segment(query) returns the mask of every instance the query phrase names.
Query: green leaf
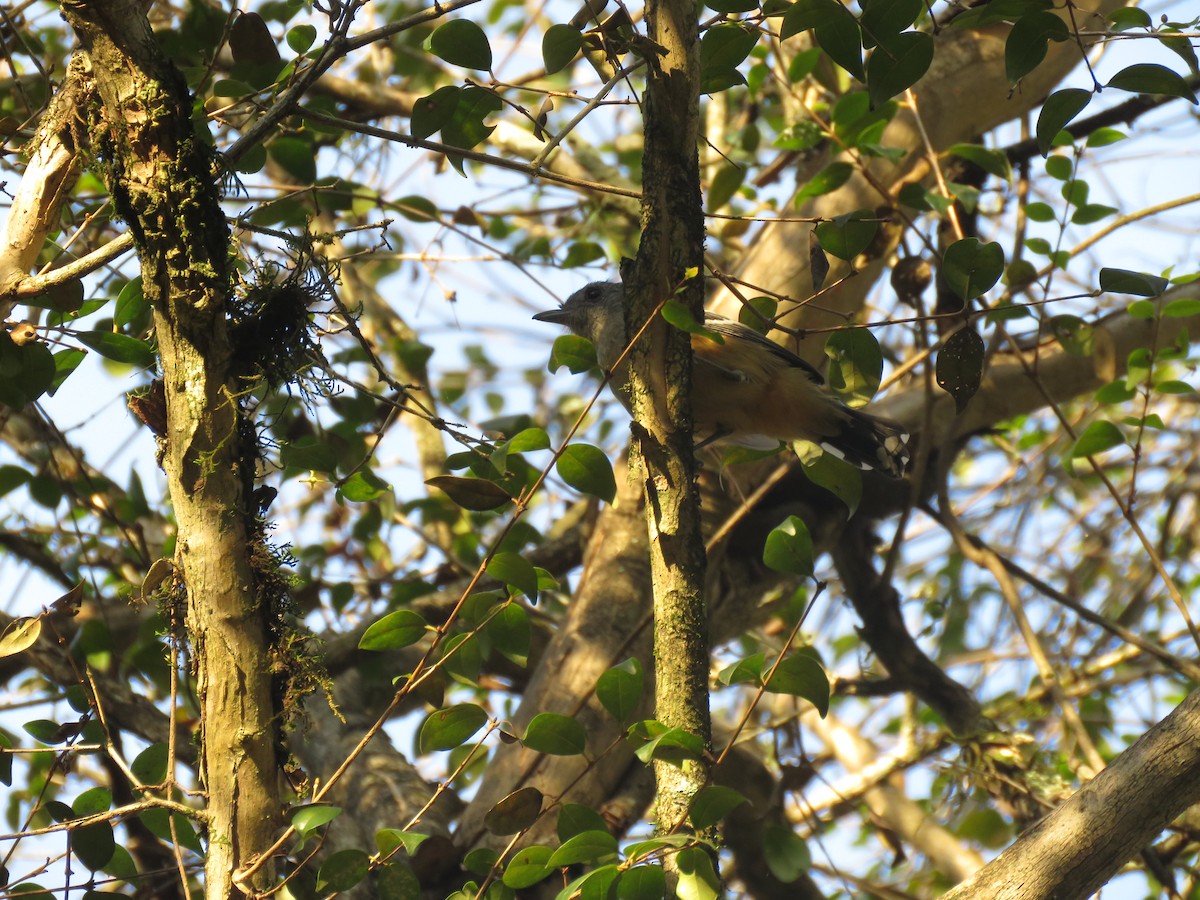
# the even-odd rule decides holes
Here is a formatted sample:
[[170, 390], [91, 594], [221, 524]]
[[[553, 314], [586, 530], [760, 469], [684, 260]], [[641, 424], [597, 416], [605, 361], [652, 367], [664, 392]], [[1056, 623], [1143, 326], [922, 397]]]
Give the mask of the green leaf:
[[927, 71], [933, 59], [935, 41], [931, 35], [921, 32], [903, 32], [888, 39], [873, 51], [866, 69], [866, 79], [872, 105], [876, 105], [902, 93], [915, 84]]
[[328, 823], [340, 815], [343, 811], [341, 807], [317, 804], [310, 804], [295, 810], [291, 813], [291, 824], [302, 838], [316, 829]]
[[558, 756], [571, 756], [583, 753], [586, 746], [586, 731], [580, 723], [570, 717], [556, 713], [544, 712], [537, 715], [531, 720], [521, 741], [524, 746], [541, 753]]
[[509, 659], [521, 666], [527, 665], [531, 638], [531, 628], [528, 614], [521, 604], [507, 603], [497, 613], [489, 618], [485, 627], [485, 632], [497, 650]]
[[143, 322], [148, 322], [150, 311], [149, 305], [145, 299], [143, 293], [141, 276], [137, 276], [125, 284], [117, 296], [114, 312], [114, 323], [120, 330], [129, 330], [134, 323]]
[[710, 213], [718, 211], [725, 206], [743, 184], [746, 174], [746, 167], [730, 163], [719, 168], [709, 184], [706, 199], [706, 211]]
[[1070, 38], [1070, 31], [1063, 20], [1049, 12], [1036, 11], [1023, 16], [1015, 22], [1006, 42], [1005, 51], [1006, 73], [1009, 81], [1015, 83], [1039, 65], [1046, 56], [1049, 41], [1063, 42]]
[[676, 857], [676, 863], [679, 873], [679, 879], [676, 891], [679, 900], [717, 900], [722, 894], [720, 881], [713, 867], [712, 860], [707, 851], [699, 847], [691, 847], [681, 850]]
[[811, 868], [811, 857], [805, 841], [790, 828], [782, 825], [767, 825], [763, 832], [763, 851], [768, 867], [775, 878], [785, 883], [793, 883]]
[[853, 164], [842, 161], [835, 161], [822, 169], [805, 184], [796, 195], [794, 203], [798, 207], [808, 200], [831, 192], [841, 187], [850, 177], [854, 170]]
[[369, 626], [364, 632], [358, 644], [359, 649], [371, 651], [387, 651], [401, 649], [417, 642], [423, 637], [428, 628], [426, 621], [418, 614], [412, 610], [402, 609], [389, 613]]
[[881, 382], [883, 367], [883, 357], [878, 341], [868, 328], [857, 327], [838, 330], [831, 334], [825, 343], [825, 354], [831, 360], [828, 375], [828, 384], [849, 406], [856, 407], [864, 405], [874, 396]]
[[380, 829], [375, 836], [375, 844], [381, 856], [390, 856], [401, 846], [410, 856], [416, 852], [421, 843], [428, 839], [429, 835], [395, 829]]
[[811, 458], [803, 460], [801, 470], [810, 482], [828, 491], [840, 500], [847, 508], [849, 516], [853, 516], [857, 509], [862, 495], [862, 474], [858, 468], [838, 458], [833, 453], [822, 453]]
[[321, 864], [316, 880], [317, 890], [321, 894], [349, 891], [361, 882], [369, 872], [371, 858], [361, 849], [346, 849], [334, 853]]
[[439, 215], [438, 208], [427, 198], [413, 195], [402, 198], [394, 203], [398, 212], [408, 220], [416, 222], [431, 222], [438, 221]]
[[[414, 137], [424, 140], [451, 123], [458, 108], [462, 93], [462, 88], [451, 85], [440, 88], [429, 95], [420, 98], [414, 103], [410, 121], [410, 128]], [[417, 201], [430, 208], [429, 220], [436, 219], [436, 210], [428, 199], [421, 197], [410, 197], [406, 201]], [[403, 201], [402, 205], [414, 205]]]
[[742, 683], [750, 683], [759, 684], [765, 661], [764, 653], [759, 652], [728, 665], [718, 673], [718, 682], [725, 685], [732, 685]]
[[502, 879], [504, 885], [514, 890], [522, 890], [533, 886], [546, 878], [555, 869], [547, 863], [554, 851], [549, 847], [542, 845], [533, 845], [519, 850], [504, 868]]
[[743, 794], [733, 788], [722, 785], [708, 785], [697, 792], [688, 815], [696, 829], [706, 829], [722, 821], [737, 807], [749, 801]]
[[549, 437], [545, 430], [539, 427], [534, 426], [522, 429], [508, 441], [508, 451], [515, 453], [521, 453], [549, 449], [551, 445]]
[[419, 731], [418, 744], [420, 752], [425, 753], [441, 750], [448, 750], [463, 744], [475, 734], [488, 721], [488, 715], [484, 709], [474, 704], [461, 704], [433, 711], [427, 718]]
[[1162, 314], [1164, 318], [1182, 318], [1200, 315], [1200, 299], [1194, 298], [1181, 298], [1169, 302], [1163, 307]]
[[1124, 438], [1119, 428], [1109, 420], [1099, 419], [1089, 424], [1085, 430], [1075, 442], [1069, 453], [1069, 458], [1076, 459], [1095, 455], [1125, 443]]
[[828, 713], [830, 698], [830, 687], [827, 675], [821, 665], [810, 656], [804, 653], [794, 653], [784, 658], [770, 676], [770, 681], [764, 683], [764, 689], [769, 692], [785, 694], [802, 697], [814, 705], [823, 719]]
[[941, 274], [955, 294], [965, 301], [969, 301], [982, 295], [992, 288], [1003, 274], [1005, 261], [1003, 248], [996, 242], [983, 244], [976, 238], [972, 237], [957, 241], [947, 248], [943, 258]]
[[770, 532], [766, 539], [763, 554], [763, 561], [769, 568], [783, 573], [813, 576], [814, 559], [813, 544], [805, 523], [796, 516], [792, 515]]
[[489, 71], [492, 66], [492, 52], [486, 35], [481, 27], [472, 21], [465, 19], [458, 19], [446, 23], [438, 27], [429, 38], [429, 48], [436, 56], [451, 64], [478, 70]]
[[339, 495], [352, 502], [368, 502], [390, 493], [390, 486], [369, 470], [359, 470], [339, 484]]
[[309, 24], [299, 24], [288, 30], [286, 38], [289, 47], [297, 54], [304, 54], [309, 50], [315, 41], [317, 34], [316, 28]]
[[1072, 162], [1068, 157], [1061, 155], [1056, 155], [1048, 157], [1045, 166], [1046, 173], [1051, 177], [1060, 180], [1065, 180], [1072, 176], [1073, 166]]
[[86, 351], [73, 348], [67, 348], [53, 354], [55, 369], [55, 374], [48, 392], [53, 396], [64, 382], [83, 361], [87, 356]]
[[556, 464], [556, 471], [566, 484], [580, 491], [597, 497], [609, 503], [615, 498], [616, 488], [615, 478], [609, 460], [599, 448], [585, 443], [573, 443], [566, 448]]
[[624, 871], [617, 883], [617, 900], [657, 900], [665, 896], [666, 884], [665, 874], [661, 866], [651, 864], [635, 866]]
[[1087, 148], [1098, 148], [1110, 145], [1126, 139], [1126, 135], [1122, 132], [1114, 128], [1102, 127], [1088, 135], [1086, 142]]
[[1059, 132], [1081, 112], [1086, 108], [1092, 97], [1092, 92], [1080, 89], [1064, 89], [1052, 93], [1045, 102], [1039, 114], [1035, 132], [1038, 148], [1043, 156], [1047, 156]]
[[566, 803], [561, 808], [557, 819], [556, 830], [559, 840], [564, 842], [577, 835], [590, 831], [600, 831], [607, 830], [607, 825], [602, 815], [591, 807], [580, 804]]
[[457, 505], [464, 509], [475, 511], [484, 511], [496, 509], [509, 503], [512, 499], [504, 489], [492, 482], [478, 478], [444, 475], [427, 479], [425, 484], [442, 491]]
[[572, 334], [557, 337], [553, 346], [548, 365], [549, 371], [554, 372], [565, 366], [573, 375], [589, 371], [598, 365], [594, 347], [588, 339]]
[[1135, 7], [1123, 7], [1108, 14], [1108, 19], [1113, 25], [1113, 31], [1122, 32], [1134, 28], [1141, 28], [1150, 29], [1152, 25], [1152, 20], [1149, 14], [1143, 9]]
[[35, 400], [43, 394], [52, 386], [56, 372], [56, 364], [52, 352], [38, 340], [19, 346], [15, 344], [5, 330], [0, 329], [0, 403], [18, 409]]
[[107, 821], [99, 821], [94, 823], [77, 827], [72, 831], [71, 848], [74, 854], [85, 867], [94, 872], [103, 869], [113, 859], [116, 847], [112, 825]]
[[680, 767], [686, 760], [695, 760], [701, 758], [704, 752], [704, 743], [700, 736], [678, 728], [669, 728], [654, 720], [645, 720], [630, 727], [628, 734], [635, 744], [635, 755], [645, 764], [657, 758]]
[[156, 743], [150, 745], [140, 752], [130, 765], [130, 771], [140, 784], [148, 786], [162, 785], [167, 779], [168, 747], [165, 743]]
[[596, 685], [596, 694], [604, 708], [619, 722], [629, 721], [638, 711], [643, 696], [645, 679], [640, 662], [632, 657], [609, 669], [600, 676]]
[[300, 185], [309, 185], [316, 181], [317, 173], [314, 146], [303, 138], [288, 136], [274, 138], [267, 146], [267, 155]]
[[985, 348], [982, 338], [971, 328], [965, 327], [949, 337], [938, 355], [936, 365], [936, 378], [938, 385], [954, 398], [957, 413], [961, 414], [969, 401], [978, 390], [981, 382]]
[[605, 251], [599, 244], [588, 241], [578, 241], [571, 243], [562, 261], [563, 268], [573, 268], [587, 264], [605, 257]]
[[744, 81], [737, 68], [746, 58], [757, 42], [758, 33], [733, 23], [716, 24], [707, 29], [700, 41], [701, 93], [713, 93]]
[[1168, 279], [1146, 273], [1114, 268], [1101, 268], [1099, 275], [1100, 289], [1106, 292], [1130, 294], [1135, 296], [1152, 297], [1160, 297], [1169, 285]]
[[533, 565], [518, 553], [507, 551], [502, 551], [495, 554], [486, 566], [487, 574], [528, 597], [532, 601], [536, 601], [538, 594], [537, 574]]
[[[444, 125], [441, 130], [444, 143], [464, 149], [470, 149], [485, 140], [495, 128], [484, 123], [486, 117], [502, 109], [502, 101], [491, 91], [475, 86], [470, 86], [461, 90], [459, 102], [450, 121]], [[456, 167], [461, 171], [461, 159]]]
[[156, 362], [156, 353], [150, 345], [131, 336], [107, 331], [89, 331], [77, 334], [77, 339], [83, 344], [107, 359], [144, 368], [152, 368]]
[[1007, 156], [1003, 151], [986, 147], [978, 144], [964, 143], [956, 143], [946, 150], [946, 154], [970, 161], [989, 173], [1007, 182], [1012, 180], [1012, 170]]
[[671, 298], [664, 303], [661, 309], [662, 318], [673, 326], [688, 333], [701, 335], [718, 344], [724, 344], [725, 340], [722, 334], [709, 330], [697, 321], [688, 307], [676, 298]]
[[549, 28], [543, 38], [542, 51], [546, 74], [550, 75], [562, 70], [578, 55], [583, 45], [583, 38], [579, 30], [567, 24], [555, 24]]
[[296, 470], [332, 473], [336, 470], [337, 460], [333, 449], [327, 441], [320, 440], [316, 437], [306, 436], [290, 442], [284, 442], [280, 449], [280, 461], [285, 470]]
[[1196, 96], [1183, 77], [1167, 67], [1157, 64], [1143, 63], [1129, 66], [1119, 72], [1105, 86], [1131, 92], [1180, 97], [1189, 100], [1193, 105], [1197, 103]]
[[535, 787], [529, 786], [517, 790], [507, 795], [495, 804], [485, 815], [484, 825], [491, 833], [502, 836], [515, 834], [531, 826], [540, 815], [544, 798], [542, 792]]
[[1072, 224], [1081, 225], [1094, 224], [1119, 212], [1116, 208], [1100, 204], [1085, 204], [1075, 211], [1071, 218]]
[[593, 830], [576, 835], [565, 842], [552, 854], [549, 865], [560, 867], [585, 863], [596, 863], [616, 855], [618, 848], [617, 839], [606, 830]]
[[851, 261], [869, 246], [878, 229], [878, 222], [874, 221], [876, 214], [870, 210], [860, 210], [836, 217], [831, 221], [823, 222], [817, 225], [815, 231], [821, 246], [824, 251], [842, 260]]

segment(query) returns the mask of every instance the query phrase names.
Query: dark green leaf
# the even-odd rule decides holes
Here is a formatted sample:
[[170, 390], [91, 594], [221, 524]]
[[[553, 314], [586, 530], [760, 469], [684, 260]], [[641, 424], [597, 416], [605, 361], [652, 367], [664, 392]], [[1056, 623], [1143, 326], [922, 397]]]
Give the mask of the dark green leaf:
[[317, 174], [314, 148], [310, 142], [299, 137], [284, 136], [273, 139], [267, 146], [268, 156], [299, 184], [308, 185], [314, 183]]
[[635, 745], [635, 755], [646, 764], [657, 758], [680, 767], [685, 761], [701, 758], [704, 752], [704, 743], [700, 736], [678, 728], [668, 728], [655, 720], [647, 720], [632, 726], [629, 730], [629, 735]]
[[731, 787], [720, 785], [708, 785], [697, 793], [692, 803], [689, 815], [694, 826], [698, 829], [703, 830], [719, 823], [737, 807], [749, 801], [743, 794]]
[[586, 746], [586, 732], [581, 724], [568, 716], [555, 713], [545, 712], [537, 715], [531, 720], [521, 741], [523, 745], [533, 750], [550, 755], [563, 756], [571, 756], [581, 754]]
[[602, 831], [607, 829], [607, 825], [602, 815], [591, 807], [580, 804], [566, 803], [560, 809], [556, 826], [556, 831], [560, 841], [564, 842], [577, 835], [590, 831]]
[[280, 449], [280, 461], [285, 469], [333, 473], [336, 469], [337, 462], [335, 453], [329, 443], [313, 437], [303, 437], [293, 441], [283, 443]]
[[972, 162], [987, 172], [1007, 182], [1012, 180], [1012, 170], [1006, 154], [1001, 150], [991, 149], [978, 144], [958, 143], [947, 149], [946, 153]]
[[68, 348], [54, 353], [55, 374], [49, 390], [50, 395], [54, 395], [64, 382], [83, 361], [86, 357], [86, 351], [73, 348]]
[[1072, 459], [1082, 458], [1095, 455], [1125, 443], [1124, 438], [1119, 428], [1109, 420], [1101, 419], [1091, 423], [1079, 437], [1071, 448], [1069, 455]]
[[566, 448], [556, 464], [556, 472], [568, 485], [584, 493], [590, 494], [611, 503], [615, 497], [616, 485], [611, 465], [604, 453], [597, 447], [583, 443], [573, 443]]
[[874, 2], [862, 3], [864, 10], [860, 20], [863, 32], [864, 46], [870, 47], [880, 43], [885, 44], [913, 25], [924, 8], [923, 0], [874, 0]]
[[875, 213], [869, 210], [861, 210], [836, 217], [831, 221], [819, 223], [816, 227], [816, 234], [823, 250], [842, 260], [851, 261], [869, 246], [878, 229], [878, 222], [874, 221]]
[[447, 750], [461, 745], [473, 736], [488, 720], [487, 712], [476, 704], [461, 704], [433, 711], [421, 726], [418, 741], [419, 752], [426, 753], [439, 750]]
[[725, 206], [741, 186], [746, 176], [746, 167], [730, 163], [721, 167], [711, 181], [708, 188], [706, 200], [706, 211], [711, 213], [719, 210]]
[[805, 523], [799, 518], [793, 515], [774, 528], [767, 536], [763, 553], [764, 563], [773, 570], [786, 573], [809, 576], [813, 575], [814, 557], [812, 541]]
[[955, 294], [965, 301], [977, 298], [992, 288], [1003, 274], [1005, 262], [1003, 249], [996, 241], [984, 244], [974, 237], [957, 241], [946, 249], [943, 259], [941, 274]]
[[426, 480], [425, 484], [442, 491], [458, 506], [471, 511], [484, 511], [496, 509], [509, 503], [512, 499], [504, 489], [492, 482], [483, 479], [447, 475], [434, 477]]
[[845, 328], [834, 332], [826, 340], [825, 354], [831, 360], [828, 375], [828, 385], [851, 406], [861, 406], [871, 399], [878, 389], [882, 379], [883, 355], [878, 342], [869, 328]]
[[376, 846], [381, 856], [390, 856], [401, 846], [410, 856], [416, 852], [421, 843], [428, 839], [429, 835], [395, 829], [382, 829], [376, 832], [375, 839]]
[[509, 659], [522, 666], [526, 665], [530, 649], [531, 629], [528, 612], [520, 604], [507, 603], [499, 611], [489, 618], [485, 627], [485, 632], [497, 650]]
[[588, 241], [578, 241], [571, 243], [562, 261], [563, 268], [574, 268], [604, 258], [605, 254], [604, 250], [599, 244]]
[[[427, 138], [451, 123], [457, 110], [463, 90], [457, 86], [449, 85], [440, 88], [430, 95], [420, 98], [414, 103], [410, 123], [411, 131], [414, 137], [421, 139]], [[433, 204], [424, 197], [409, 198], [418, 200], [432, 208]], [[430, 219], [437, 217], [431, 212]]]
[[934, 39], [928, 34], [921, 32], [903, 32], [888, 39], [877, 47], [867, 64], [866, 77], [870, 96], [873, 106], [900, 94], [912, 86], [926, 73], [933, 59]]
[[149, 306], [144, 297], [142, 287], [142, 280], [140, 275], [126, 283], [117, 296], [114, 312], [114, 322], [119, 329], [126, 330], [141, 330], [135, 324], [147, 322], [150, 312]]
[[551, 75], [565, 68], [576, 56], [582, 48], [583, 38], [579, 30], [569, 25], [555, 24], [549, 28], [543, 38], [542, 52], [546, 73]]
[[597, 681], [596, 694], [601, 703], [614, 718], [621, 722], [629, 721], [640, 706], [644, 690], [644, 674], [639, 661], [632, 657], [604, 672]]
[[490, 70], [492, 65], [492, 52], [486, 35], [480, 26], [468, 19], [459, 19], [444, 23], [434, 31], [429, 40], [429, 48], [436, 56], [451, 64], [484, 71]]
[[661, 866], [652, 864], [635, 866], [624, 871], [617, 883], [617, 900], [660, 900], [665, 894], [665, 874]]
[[1135, 28], [1143, 28], [1148, 29], [1152, 27], [1152, 20], [1149, 14], [1143, 9], [1135, 7], [1123, 7], [1108, 14], [1108, 19], [1113, 25], [1113, 30], [1119, 32]]
[[105, 868], [113, 858], [116, 848], [115, 838], [111, 824], [106, 821], [99, 821], [94, 823], [77, 827], [71, 832], [71, 848], [74, 854], [85, 867], [94, 872]]
[[1005, 52], [1006, 74], [1010, 82], [1016, 82], [1037, 67], [1045, 57], [1049, 40], [1060, 42], [1070, 39], [1070, 32], [1064, 21], [1050, 12], [1036, 11], [1023, 16], [1017, 20], [1007, 38]]
[[487, 138], [495, 128], [485, 124], [484, 119], [502, 108], [502, 101], [491, 91], [475, 86], [462, 89], [459, 101], [450, 122], [446, 123], [441, 129], [444, 142], [455, 147], [470, 149]]
[[805, 841], [790, 828], [782, 825], [769, 825], [764, 828], [763, 837], [763, 851], [768, 867], [775, 878], [785, 883], [793, 883], [811, 868], [811, 858]]
[[725, 344], [724, 337], [720, 334], [704, 327], [693, 315], [690, 309], [684, 303], [672, 297], [664, 303], [661, 309], [661, 315], [672, 326], [689, 333], [701, 335], [718, 344]]
[[78, 340], [104, 357], [117, 362], [134, 365], [143, 368], [152, 368], [156, 361], [155, 351], [146, 343], [130, 336], [109, 331], [90, 331], [77, 334]]
[[700, 48], [700, 56], [702, 79], [707, 71], [735, 68], [744, 61], [757, 42], [758, 33], [735, 23], [722, 23], [708, 28], [701, 39]]
[[416, 222], [429, 222], [438, 221], [439, 215], [437, 207], [427, 198], [413, 195], [402, 198], [394, 203], [398, 212], [408, 220]]
[[514, 552], [503, 551], [495, 554], [486, 566], [487, 574], [528, 597], [532, 601], [536, 601], [538, 594], [537, 574], [532, 564], [519, 554]]
[[1080, 89], [1064, 89], [1052, 93], [1045, 102], [1039, 114], [1035, 132], [1039, 150], [1044, 157], [1049, 153], [1059, 132], [1081, 112], [1089, 104], [1093, 92]]
[[321, 864], [317, 877], [317, 891], [323, 894], [349, 891], [361, 882], [369, 872], [370, 859], [366, 852], [359, 849], [346, 849], [334, 853]]
[[938, 355], [936, 365], [936, 379], [939, 386], [954, 398], [957, 413], [961, 414], [969, 401], [978, 390], [981, 382], [985, 348], [982, 338], [968, 326], [949, 337]]
[[804, 653], [794, 653], [784, 658], [770, 675], [770, 680], [763, 685], [767, 692], [787, 694], [804, 698], [813, 704], [823, 719], [829, 711], [830, 689], [828, 678], [822, 666], [810, 656]]
[[1070, 219], [1072, 223], [1078, 225], [1094, 224], [1119, 212], [1116, 208], [1099, 204], [1085, 204], [1075, 211]]
[[502, 836], [515, 834], [531, 826], [537, 819], [541, 812], [544, 798], [542, 792], [534, 787], [524, 787], [505, 796], [490, 809], [485, 816], [484, 825], [491, 833]]
[[154, 743], [142, 750], [130, 765], [130, 771], [141, 785], [152, 786], [163, 784], [167, 779], [168, 747], [165, 743]]
[[1129, 66], [1117, 73], [1105, 86], [1131, 92], [1171, 96], [1184, 98], [1196, 105], [1197, 102], [1194, 92], [1187, 84], [1183, 77], [1167, 67], [1158, 64], [1144, 63]]
[[426, 632], [428, 625], [420, 615], [411, 610], [401, 609], [389, 613], [368, 627], [364, 632], [358, 644], [359, 649], [371, 651], [387, 651], [401, 649], [419, 641]]
[[1168, 279], [1146, 273], [1114, 268], [1101, 268], [1099, 275], [1100, 289], [1107, 292], [1129, 294], [1146, 297], [1159, 297], [1169, 285]]

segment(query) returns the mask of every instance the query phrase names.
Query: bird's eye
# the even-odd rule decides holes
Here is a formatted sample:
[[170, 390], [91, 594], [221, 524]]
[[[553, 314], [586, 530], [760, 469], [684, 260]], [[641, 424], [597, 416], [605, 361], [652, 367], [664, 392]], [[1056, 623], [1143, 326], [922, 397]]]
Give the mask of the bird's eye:
[[592, 285], [586, 288], [585, 295], [588, 300], [595, 300], [599, 298], [601, 294], [600, 287]]

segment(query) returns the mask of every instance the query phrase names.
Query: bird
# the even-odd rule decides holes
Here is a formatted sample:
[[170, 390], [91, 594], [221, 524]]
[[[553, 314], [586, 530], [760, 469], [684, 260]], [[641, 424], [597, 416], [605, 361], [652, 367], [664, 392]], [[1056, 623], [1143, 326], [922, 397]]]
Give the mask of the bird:
[[[782, 442], [807, 440], [860, 469], [875, 469], [893, 478], [903, 478], [909, 463], [908, 435], [901, 424], [847, 406], [826, 387], [824, 377], [804, 359], [745, 325], [707, 310], [704, 315], [704, 329], [720, 337], [720, 341], [700, 332], [692, 334], [693, 365], [692, 406], [694, 432], [701, 440], [698, 447], [721, 441], [758, 449], [775, 449]], [[537, 313], [532, 319], [565, 327], [594, 344], [598, 364], [609, 374], [612, 391], [628, 411], [628, 359], [619, 361], [628, 343], [625, 330], [623, 284], [612, 282], [592, 282], [570, 295], [561, 307]]]

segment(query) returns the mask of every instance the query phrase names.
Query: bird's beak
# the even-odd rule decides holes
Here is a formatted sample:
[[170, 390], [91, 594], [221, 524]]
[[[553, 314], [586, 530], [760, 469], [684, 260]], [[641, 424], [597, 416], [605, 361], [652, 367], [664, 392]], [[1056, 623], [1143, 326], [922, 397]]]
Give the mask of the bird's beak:
[[569, 314], [566, 309], [558, 308], [537, 313], [532, 318], [537, 321], [561, 325], [567, 325], [569, 321]]

